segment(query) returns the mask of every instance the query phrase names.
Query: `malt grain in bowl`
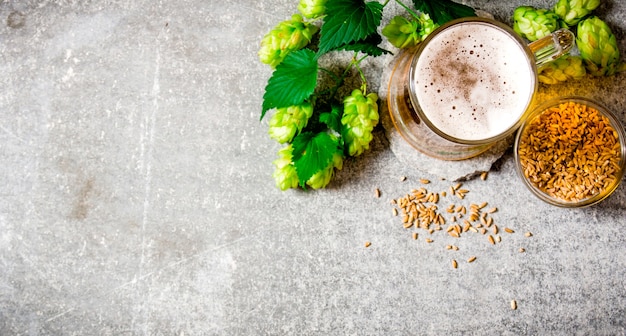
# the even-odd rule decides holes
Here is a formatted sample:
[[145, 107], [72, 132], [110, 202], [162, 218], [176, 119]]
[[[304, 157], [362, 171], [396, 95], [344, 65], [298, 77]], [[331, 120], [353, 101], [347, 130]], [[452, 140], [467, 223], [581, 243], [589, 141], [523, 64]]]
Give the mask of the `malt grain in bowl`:
[[569, 208], [589, 206], [600, 202], [610, 196], [619, 186], [626, 170], [626, 134], [623, 126], [613, 113], [600, 104], [587, 98], [571, 96], [551, 100], [536, 107], [529, 115], [517, 132], [514, 146], [515, 164], [517, 172], [528, 189], [540, 199], [552, 205]]

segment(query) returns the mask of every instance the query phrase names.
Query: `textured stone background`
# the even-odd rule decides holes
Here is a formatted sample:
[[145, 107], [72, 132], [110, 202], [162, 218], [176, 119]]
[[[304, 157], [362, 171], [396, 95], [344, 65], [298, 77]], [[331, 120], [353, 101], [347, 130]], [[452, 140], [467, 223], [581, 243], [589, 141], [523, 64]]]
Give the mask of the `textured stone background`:
[[[525, 190], [515, 174], [510, 152], [494, 164], [487, 180], [468, 180], [466, 203], [487, 201], [501, 210], [492, 215], [498, 224], [515, 229], [516, 234], [503, 234], [501, 243], [492, 247], [484, 236], [468, 235], [457, 241], [441, 232], [433, 234], [434, 243], [426, 244], [424, 231], [415, 242], [391, 211], [389, 200], [420, 186], [419, 178], [432, 179], [429, 190], [444, 191], [453, 183], [397, 158], [381, 125], [368, 154], [346, 162], [329, 188], [319, 191], [279, 191], [274, 187], [272, 161], [280, 146], [267, 137], [267, 120], [259, 122], [263, 90], [272, 70], [256, 61], [260, 38], [272, 27], [295, 12], [297, 0], [62, 1], [0, 1], [0, 185], [0, 335], [575, 335], [626, 335], [626, 210], [626, 186], [598, 206], [575, 210], [558, 209], [542, 203]], [[541, 97], [574, 93], [595, 97], [614, 110], [626, 125], [625, 74], [541, 89]], [[515, 6], [526, 4], [549, 8], [554, 1], [474, 1], [464, 1], [508, 23]], [[598, 12], [613, 28], [625, 53], [626, 2], [606, 0]], [[366, 67], [371, 89], [378, 89], [388, 57], [370, 61]], [[400, 9], [393, 1], [385, 12], [386, 21]], [[444, 249], [452, 242], [461, 248], [456, 253]], [[451, 258], [461, 261], [458, 270], [450, 267]], [[471, 265], [464, 261], [473, 254], [479, 258]], [[513, 298], [519, 303], [516, 311], [508, 306]], [[374, 197], [374, 188], [381, 188], [382, 198]]]

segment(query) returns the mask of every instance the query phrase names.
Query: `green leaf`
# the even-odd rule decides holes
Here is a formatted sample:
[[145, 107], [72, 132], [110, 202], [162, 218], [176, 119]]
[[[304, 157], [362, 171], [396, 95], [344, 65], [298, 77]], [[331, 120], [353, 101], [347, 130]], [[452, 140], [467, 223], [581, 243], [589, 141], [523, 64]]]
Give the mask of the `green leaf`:
[[457, 18], [476, 16], [475, 10], [471, 7], [448, 0], [413, 0], [415, 8], [419, 11], [430, 15], [434, 22], [440, 25]]
[[329, 0], [326, 5], [326, 16], [323, 24], [321, 28], [321, 34], [318, 53], [322, 54], [347, 44], [362, 40], [369, 36], [377, 30], [382, 18], [383, 5], [375, 1], [365, 3], [364, 0]]
[[344, 50], [361, 52], [374, 57], [379, 56], [383, 54], [391, 54], [391, 52], [387, 50], [383, 49], [377, 46], [382, 42], [382, 37], [378, 33], [374, 33], [365, 39], [360, 41], [355, 42], [342, 46], [337, 49]]
[[329, 129], [336, 131], [340, 135], [342, 127], [341, 120], [342, 109], [338, 106], [333, 106], [331, 112], [327, 112], [320, 114], [319, 121], [327, 125]]
[[329, 134], [325, 132], [318, 133], [306, 132], [298, 135], [292, 142], [293, 154], [292, 159], [294, 163], [301, 187], [316, 173], [327, 167], [333, 159], [334, 154], [340, 152], [337, 140]]
[[299, 105], [311, 96], [315, 89], [317, 82], [318, 69], [317, 56], [314, 52], [308, 49], [303, 49], [289, 53], [282, 63], [277, 66], [269, 80], [265, 90], [261, 119], [262, 119], [267, 111], [273, 108], [280, 108], [295, 105]]

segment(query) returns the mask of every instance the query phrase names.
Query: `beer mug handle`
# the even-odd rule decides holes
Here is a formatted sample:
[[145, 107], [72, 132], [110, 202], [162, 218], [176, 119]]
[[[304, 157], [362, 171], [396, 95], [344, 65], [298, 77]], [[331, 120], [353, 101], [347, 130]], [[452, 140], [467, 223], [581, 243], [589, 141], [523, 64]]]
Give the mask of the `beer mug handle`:
[[534, 54], [537, 68], [540, 69], [550, 62], [569, 52], [575, 44], [575, 37], [573, 33], [567, 29], [560, 29], [528, 45], [532, 53]]

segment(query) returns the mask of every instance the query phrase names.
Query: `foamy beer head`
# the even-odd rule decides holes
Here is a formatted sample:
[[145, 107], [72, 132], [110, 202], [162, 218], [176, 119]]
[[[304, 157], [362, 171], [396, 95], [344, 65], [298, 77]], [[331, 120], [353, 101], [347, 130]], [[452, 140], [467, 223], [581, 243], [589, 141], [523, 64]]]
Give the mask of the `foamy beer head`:
[[536, 68], [532, 55], [522, 40], [506, 26], [479, 19], [469, 19], [444, 26], [424, 42], [413, 61], [410, 76], [410, 93], [412, 102], [418, 114], [434, 131], [450, 140], [469, 143], [490, 140], [513, 133], [529, 106], [536, 88]]

